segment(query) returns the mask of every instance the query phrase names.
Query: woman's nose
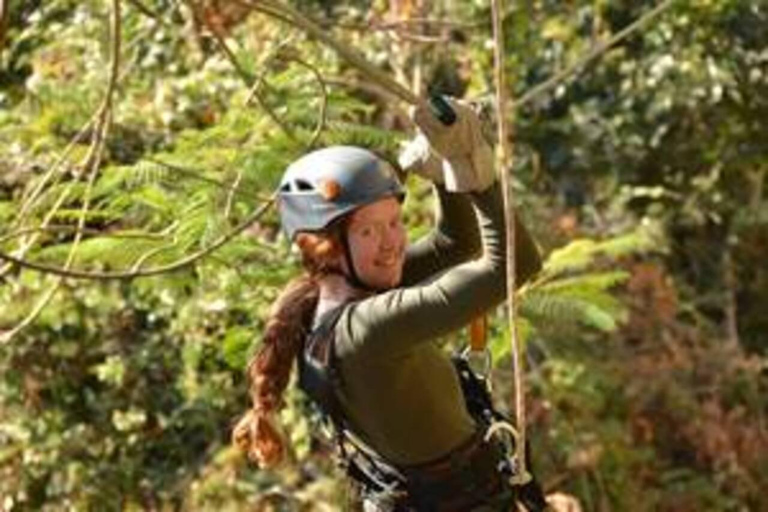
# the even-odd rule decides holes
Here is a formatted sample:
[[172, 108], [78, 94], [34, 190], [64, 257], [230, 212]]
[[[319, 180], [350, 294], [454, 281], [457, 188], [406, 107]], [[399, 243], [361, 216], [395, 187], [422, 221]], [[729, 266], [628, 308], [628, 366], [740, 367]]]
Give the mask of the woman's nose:
[[395, 247], [397, 238], [397, 230], [390, 228], [385, 228], [382, 235], [381, 240], [381, 248], [385, 250], [393, 249]]

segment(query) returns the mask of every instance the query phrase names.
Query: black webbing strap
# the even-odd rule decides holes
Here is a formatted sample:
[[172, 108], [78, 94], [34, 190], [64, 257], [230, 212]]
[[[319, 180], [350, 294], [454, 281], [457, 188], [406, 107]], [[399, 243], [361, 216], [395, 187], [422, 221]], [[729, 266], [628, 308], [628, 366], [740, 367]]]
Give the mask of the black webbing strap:
[[320, 408], [323, 414], [327, 416], [335, 426], [343, 424], [343, 416], [337, 394], [337, 390], [340, 386], [340, 377], [335, 360], [334, 328], [344, 310], [345, 304], [329, 310], [321, 317], [317, 326], [308, 336], [298, 364], [299, 373], [298, 380], [298, 385]]
[[[483, 422], [486, 429], [495, 420], [507, 421], [506, 417], [494, 407], [489, 389], [486, 383], [473, 372], [466, 358], [459, 356], [453, 356], [453, 362], [459, 377], [461, 386], [468, 412], [477, 421]], [[541, 486], [533, 474], [533, 469], [530, 464], [531, 459], [530, 452], [530, 444], [526, 441], [526, 458], [529, 462], [528, 470], [532, 476], [531, 480], [521, 486], [516, 486], [517, 498], [526, 508], [530, 512], [539, 512], [547, 510], [545, 495]]]
[[320, 318], [317, 326], [307, 338], [304, 349], [299, 360], [299, 386], [319, 408], [322, 415], [332, 424], [343, 467], [349, 476], [370, 491], [383, 492], [396, 488], [401, 488], [405, 478], [392, 466], [358, 445], [349, 435], [338, 394], [341, 387], [341, 376], [336, 363], [334, 329], [348, 302], [328, 311]]

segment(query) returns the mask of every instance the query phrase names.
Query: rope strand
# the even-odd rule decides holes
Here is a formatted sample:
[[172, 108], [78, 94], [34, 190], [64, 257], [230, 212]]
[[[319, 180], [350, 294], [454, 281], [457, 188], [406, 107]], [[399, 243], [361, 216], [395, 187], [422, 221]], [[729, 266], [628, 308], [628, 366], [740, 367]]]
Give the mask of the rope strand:
[[503, 28], [502, 24], [503, 10], [502, 0], [492, 0], [494, 51], [494, 75], [495, 79], [498, 138], [496, 147], [497, 167], [502, 180], [506, 228], [507, 250], [507, 315], [513, 363], [514, 389], [517, 441], [515, 448], [519, 483], [525, 483], [530, 479], [525, 458], [526, 426], [524, 371], [520, 345], [516, 325], [516, 274], [514, 193], [512, 186], [512, 147], [509, 141], [509, 128], [505, 114], [507, 98], [504, 62], [505, 64]]

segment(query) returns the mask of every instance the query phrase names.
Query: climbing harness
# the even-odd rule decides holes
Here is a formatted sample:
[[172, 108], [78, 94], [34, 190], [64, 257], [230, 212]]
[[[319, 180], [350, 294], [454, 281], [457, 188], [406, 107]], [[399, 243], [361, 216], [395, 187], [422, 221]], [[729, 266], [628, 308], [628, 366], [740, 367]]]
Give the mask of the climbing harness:
[[522, 483], [518, 477], [518, 465], [513, 454], [519, 436], [507, 434], [514, 431], [505, 417], [493, 405], [486, 378], [475, 373], [465, 353], [454, 356], [453, 361], [465, 400], [465, 405], [478, 426], [476, 434], [464, 444], [439, 460], [415, 466], [398, 466], [387, 461], [356, 436], [348, 427], [338, 396], [342, 384], [334, 353], [334, 328], [347, 303], [325, 313], [307, 339], [299, 361], [299, 387], [306, 393], [318, 410], [336, 444], [342, 469], [360, 488], [364, 499], [379, 503], [390, 503], [388, 510], [397, 512], [418, 511], [456, 512], [470, 509], [491, 496], [522, 502], [530, 512], [545, 510], [546, 504], [541, 488], [533, 478]]

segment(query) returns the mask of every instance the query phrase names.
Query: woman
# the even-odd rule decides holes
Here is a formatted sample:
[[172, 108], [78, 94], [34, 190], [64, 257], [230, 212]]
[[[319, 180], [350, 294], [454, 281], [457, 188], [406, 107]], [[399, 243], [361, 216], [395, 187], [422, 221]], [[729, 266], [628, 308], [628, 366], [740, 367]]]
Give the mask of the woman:
[[[417, 107], [414, 118], [430, 147], [444, 159], [441, 163], [421, 146], [421, 173], [433, 180], [438, 202], [436, 230], [408, 248], [401, 216], [402, 189], [390, 167], [370, 152], [358, 148], [334, 147], [313, 152], [288, 167], [280, 188], [280, 216], [287, 235], [300, 249], [306, 274], [289, 284], [274, 306], [266, 328], [263, 344], [248, 366], [254, 407], [238, 424], [233, 435], [236, 444], [264, 466], [279, 462], [286, 447], [274, 420], [295, 359], [306, 362], [307, 351], [325, 350], [322, 360], [334, 376], [328, 399], [320, 404], [371, 456], [403, 478], [396, 492], [385, 493], [359, 475], [369, 510], [509, 510], [515, 497], [498, 472], [499, 454], [496, 447], [483, 441], [483, 432], [467, 410], [459, 377], [449, 355], [438, 345], [441, 337], [464, 326], [504, 300], [506, 292], [503, 199], [492, 168], [492, 152], [481, 133], [479, 120], [471, 109], [455, 101], [452, 105], [459, 118], [449, 127], [437, 121], [426, 106]], [[517, 279], [522, 283], [540, 268], [540, 257], [527, 231], [518, 223], [516, 234]], [[331, 343], [323, 347], [320, 332], [326, 333]]]

